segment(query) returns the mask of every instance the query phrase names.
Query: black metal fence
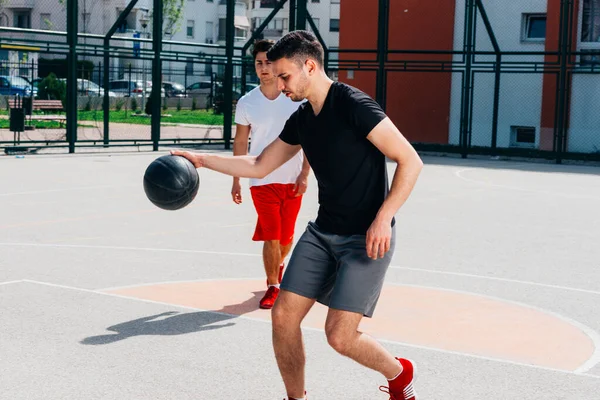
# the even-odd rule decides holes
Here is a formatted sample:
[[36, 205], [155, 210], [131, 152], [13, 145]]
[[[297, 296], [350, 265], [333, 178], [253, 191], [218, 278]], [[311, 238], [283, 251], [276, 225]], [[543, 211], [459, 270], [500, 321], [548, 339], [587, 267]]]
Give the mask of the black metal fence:
[[[72, 153], [79, 146], [148, 145], [155, 149], [164, 144], [220, 143], [229, 148], [234, 130], [232, 124], [236, 100], [257, 83], [248, 50], [256, 38], [276, 38], [293, 29], [312, 29], [326, 50], [326, 69], [330, 76], [363, 89], [376, 99], [418, 149], [467, 155], [472, 154], [536, 157], [556, 160], [573, 159], [600, 160], [598, 96], [600, 89], [600, 46], [594, 46], [600, 37], [600, 0], [548, 0], [545, 12], [531, 13], [517, 5], [483, 0], [458, 0], [444, 3], [444, 7], [452, 7], [454, 15], [442, 15], [438, 2], [421, 2], [410, 9], [390, 0], [338, 1], [277, 0], [266, 2], [253, 0], [243, 5], [233, 0], [219, 0], [215, 26], [207, 21], [204, 40], [174, 41], [164, 27], [169, 21], [161, 16], [165, 2], [153, 0], [157, 12], [147, 13], [143, 33], [128, 30], [137, 1], [133, 0], [114, 22], [99, 34], [89, 33], [90, 20], [83, 30], [78, 28], [76, 0], [66, 0], [66, 31], [0, 27], [0, 48], [19, 52], [19, 60], [0, 60], [0, 76], [21, 76], [29, 80], [31, 94], [60, 97], [47, 91], [50, 73], [67, 82], [63, 99], [65, 123], [57, 128], [62, 130], [56, 141], [30, 132], [23, 145], [67, 146]], [[416, 16], [425, 16], [424, 23], [407, 32], [401, 30]], [[184, 17], [182, 24], [189, 39], [199, 27]], [[0, 125], [0, 146], [13, 146], [6, 129]], [[244, 28], [243, 15], [248, 15], [249, 27]], [[507, 18], [520, 19], [511, 28]], [[448, 26], [447, 35], [435, 25]], [[50, 113], [34, 109], [34, 116]], [[35, 86], [45, 80], [43, 92]], [[71, 84], [77, 78], [89, 83]], [[152, 87], [164, 87], [164, 91], [151, 91]]]

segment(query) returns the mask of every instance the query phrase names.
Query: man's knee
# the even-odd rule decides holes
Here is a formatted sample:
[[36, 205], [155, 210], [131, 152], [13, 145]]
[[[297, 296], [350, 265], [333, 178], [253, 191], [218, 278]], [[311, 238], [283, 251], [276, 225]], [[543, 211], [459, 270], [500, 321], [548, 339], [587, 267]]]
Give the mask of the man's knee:
[[356, 332], [349, 332], [345, 329], [335, 326], [326, 326], [326, 335], [328, 343], [331, 347], [339, 353], [343, 355], [347, 354], [352, 344], [351, 340], [353, 336]]

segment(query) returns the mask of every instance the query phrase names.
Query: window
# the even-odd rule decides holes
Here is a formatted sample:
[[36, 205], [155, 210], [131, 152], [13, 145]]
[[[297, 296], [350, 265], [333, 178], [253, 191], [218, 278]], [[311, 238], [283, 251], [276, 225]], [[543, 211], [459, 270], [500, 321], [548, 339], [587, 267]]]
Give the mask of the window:
[[90, 17], [91, 19], [90, 13], [82, 13], [82, 28], [81, 28], [83, 33], [89, 33], [89, 29]]
[[319, 29], [320, 31], [320, 19], [318, 18], [313, 18], [313, 20], [314, 24], [318, 31]]
[[194, 67], [193, 58], [188, 58], [190, 57], [186, 58], [187, 61], [185, 67], [185, 74], [188, 75], [193, 75], [194, 71]]
[[600, 0], [584, 0], [583, 3], [582, 21], [581, 42], [589, 42], [596, 43], [600, 42]]
[[40, 14], [40, 25], [39, 25], [41, 30], [47, 30], [51, 29], [53, 25], [52, 26], [51, 18], [51, 14], [45, 13], [46, 14], [42, 13], [44, 14]]
[[195, 32], [195, 21], [193, 20], [188, 20], [187, 23], [187, 31], [186, 29], [187, 38], [194, 38]]
[[591, 53], [589, 54], [582, 54], [580, 59], [581, 65], [596, 65], [600, 64], [600, 0], [583, 0], [583, 5], [581, 21], [581, 42], [579, 47], [583, 53]]
[[219, 31], [218, 36], [218, 40], [226, 40], [226, 19], [224, 18], [220, 18], [219, 21], [219, 28], [218, 26]]
[[278, 0], [260, 0], [260, 7], [263, 8], [275, 8], [278, 2]]
[[338, 19], [332, 19], [334, 18], [330, 19], [330, 32], [339, 32], [339, 26], [340, 20]]
[[523, 14], [522, 31], [522, 41], [531, 42], [543, 42], [546, 37], [546, 14]]
[[513, 147], [534, 148], [536, 143], [536, 131], [535, 127], [512, 126], [511, 131], [510, 146]]
[[30, 16], [31, 16], [30, 12], [14, 12], [13, 17], [13, 26], [19, 28], [31, 29], [31, 20]]
[[244, 29], [239, 28], [235, 27], [235, 38], [246, 38], [246, 30]]
[[210, 44], [214, 43], [214, 23], [211, 21], [207, 21], [206, 24], [206, 30], [205, 34], [206, 38], [206, 43]]

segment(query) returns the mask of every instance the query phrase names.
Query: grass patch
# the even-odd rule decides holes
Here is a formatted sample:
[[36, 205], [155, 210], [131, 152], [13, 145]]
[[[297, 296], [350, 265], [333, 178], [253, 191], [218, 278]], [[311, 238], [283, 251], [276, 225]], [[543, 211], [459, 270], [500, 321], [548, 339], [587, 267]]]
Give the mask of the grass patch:
[[[164, 113], [170, 115], [161, 117], [161, 123], [170, 124], [189, 124], [212, 125], [223, 125], [224, 118], [223, 115], [215, 115], [212, 111], [200, 110], [193, 111], [189, 110], [183, 110], [179, 111], [173, 110], [169, 110]], [[151, 125], [151, 118], [146, 116], [137, 116], [130, 111], [113, 111], [111, 110], [109, 114], [109, 122], [145, 125]], [[79, 111], [79, 121], [103, 121], [103, 111]]]
[[[62, 124], [58, 121], [52, 121], [32, 120], [30, 124], [28, 120], [26, 125], [31, 125], [35, 126], [36, 130], [41, 129], [67, 129], [64, 123]], [[9, 120], [0, 119], [0, 129], [10, 129], [10, 124]], [[78, 124], [78, 127], [89, 127], [93, 128], [96, 126], [89, 124]]]

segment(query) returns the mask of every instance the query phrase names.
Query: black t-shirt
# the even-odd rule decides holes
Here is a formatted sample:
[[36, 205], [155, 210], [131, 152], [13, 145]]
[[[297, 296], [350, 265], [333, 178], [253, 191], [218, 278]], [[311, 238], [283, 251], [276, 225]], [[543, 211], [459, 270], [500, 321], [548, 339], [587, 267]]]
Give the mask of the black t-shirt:
[[320, 206], [316, 223], [325, 232], [342, 235], [366, 234], [389, 191], [385, 156], [366, 138], [372, 129], [387, 117], [379, 105], [362, 91], [342, 83], [334, 82], [329, 91], [320, 114], [315, 117], [311, 104], [306, 102], [289, 118], [279, 138], [290, 145], [301, 145], [318, 181]]

